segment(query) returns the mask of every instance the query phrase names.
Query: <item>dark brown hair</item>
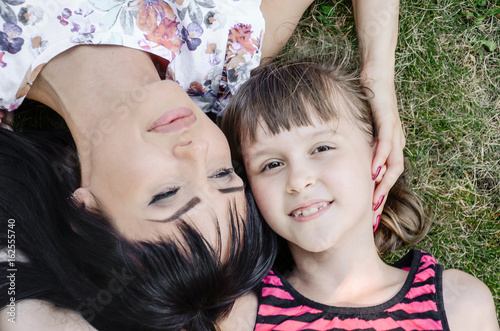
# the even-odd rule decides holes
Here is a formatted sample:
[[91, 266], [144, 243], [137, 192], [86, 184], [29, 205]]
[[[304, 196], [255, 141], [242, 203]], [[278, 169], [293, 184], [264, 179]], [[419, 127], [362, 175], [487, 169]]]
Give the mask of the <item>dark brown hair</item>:
[[[352, 121], [365, 133], [368, 142], [373, 145], [378, 137], [371, 109], [356, 73], [348, 71], [343, 64], [336, 64], [336, 59], [318, 60], [309, 59], [290, 62], [271, 62], [254, 70], [251, 79], [244, 84], [230, 102], [222, 118], [221, 127], [228, 139], [233, 155], [234, 162], [242, 177], [246, 177], [242, 160], [241, 145], [243, 139], [254, 143], [257, 127], [263, 123], [267, 130], [274, 135], [291, 128], [311, 125], [314, 117], [326, 122], [337, 119], [341, 116]], [[402, 175], [390, 191], [381, 218], [381, 223], [375, 234], [375, 242], [380, 253], [393, 251], [405, 245], [414, 245], [424, 238], [430, 228], [432, 222], [425, 210], [420, 199], [408, 189], [405, 183], [405, 175]]]

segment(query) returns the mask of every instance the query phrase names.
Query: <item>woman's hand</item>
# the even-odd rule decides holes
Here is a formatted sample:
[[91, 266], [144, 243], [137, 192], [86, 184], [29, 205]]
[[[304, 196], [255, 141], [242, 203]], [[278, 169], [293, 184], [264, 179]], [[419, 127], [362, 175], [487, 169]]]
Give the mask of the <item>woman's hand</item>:
[[386, 78], [371, 78], [370, 73], [365, 71], [361, 74], [363, 86], [370, 90], [366, 94], [373, 97], [369, 100], [372, 109], [375, 123], [378, 134], [376, 145], [376, 149], [372, 165], [372, 170], [373, 178], [377, 183], [373, 199], [373, 204], [379, 215], [383, 209], [388, 193], [404, 170], [404, 164], [403, 149], [405, 145], [405, 139], [398, 111], [393, 77], [392, 75]]
[[372, 165], [372, 172], [373, 178], [377, 183], [373, 199], [373, 205], [376, 212], [374, 217], [378, 218], [382, 211], [389, 191], [404, 170], [403, 151], [405, 140], [399, 117], [395, 92], [394, 80], [395, 51], [397, 42], [399, 13], [399, 0], [352, 0], [360, 51], [361, 79], [363, 86], [370, 90], [367, 94], [374, 96], [370, 101], [378, 134], [374, 159]]

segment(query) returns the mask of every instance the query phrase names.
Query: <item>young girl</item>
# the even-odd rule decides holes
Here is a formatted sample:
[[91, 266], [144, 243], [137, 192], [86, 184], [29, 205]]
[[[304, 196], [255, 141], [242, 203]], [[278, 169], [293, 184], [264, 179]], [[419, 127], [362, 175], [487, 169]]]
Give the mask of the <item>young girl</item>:
[[[418, 199], [405, 188], [404, 181], [401, 177], [389, 194], [384, 211], [380, 210], [380, 203], [372, 204], [374, 190], [385, 169], [372, 177], [370, 169], [374, 155], [376, 136], [371, 110], [357, 80], [340, 67], [312, 62], [273, 63], [255, 71], [253, 76], [232, 100], [223, 119], [223, 130], [227, 135], [236, 159], [240, 160], [262, 215], [270, 227], [287, 242], [292, 259], [286, 259], [286, 252], [280, 252], [276, 266], [264, 279], [258, 296], [258, 309], [255, 323], [234, 311], [232, 319], [240, 327], [243, 321], [259, 330], [499, 330], [491, 293], [481, 281], [459, 270], [446, 270], [428, 253], [414, 249], [394, 265], [387, 265], [378, 254], [419, 242], [427, 233], [431, 224]], [[255, 308], [257, 300], [245, 298], [245, 306]]]

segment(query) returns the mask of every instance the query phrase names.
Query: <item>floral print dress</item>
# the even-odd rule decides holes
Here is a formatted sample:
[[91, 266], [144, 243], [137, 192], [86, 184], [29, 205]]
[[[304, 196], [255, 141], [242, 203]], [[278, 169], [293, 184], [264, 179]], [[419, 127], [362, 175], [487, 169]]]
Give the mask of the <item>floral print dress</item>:
[[260, 0], [42, 0], [0, 0], [0, 109], [14, 110], [21, 104], [35, 78], [45, 64], [57, 55], [76, 45], [83, 44], [95, 45], [100, 44], [120, 45], [150, 52], [169, 61], [168, 76], [180, 84], [201, 108], [206, 112], [221, 113], [228, 97], [250, 76], [250, 71], [260, 63], [260, 51], [264, 30], [264, 19], [260, 10]]

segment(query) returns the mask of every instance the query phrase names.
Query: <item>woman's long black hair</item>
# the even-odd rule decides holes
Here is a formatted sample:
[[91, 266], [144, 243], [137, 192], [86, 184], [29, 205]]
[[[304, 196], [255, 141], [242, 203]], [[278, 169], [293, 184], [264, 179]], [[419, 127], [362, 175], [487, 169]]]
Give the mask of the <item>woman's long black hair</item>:
[[14, 237], [16, 253], [14, 264], [8, 265], [12, 260], [0, 262], [2, 273], [0, 281], [0, 306], [4, 307], [9, 303], [7, 271], [15, 265], [15, 302], [25, 299], [39, 299], [51, 302], [58, 306], [75, 310], [99, 330], [215, 330], [215, 323], [228, 313], [235, 299], [255, 288], [271, 267], [275, 257], [276, 243], [272, 231], [261, 221], [253, 199], [250, 194], [245, 221], [232, 207], [230, 255], [222, 261], [219, 250], [213, 248], [195, 228], [180, 219], [178, 223], [182, 234], [181, 238], [166, 238], [158, 242], [130, 242], [120, 236], [107, 219], [97, 213], [90, 212], [70, 198], [75, 189], [79, 187], [79, 172], [75, 146], [70, 135], [61, 133], [17, 133], [0, 129], [0, 249], [7, 251]]

